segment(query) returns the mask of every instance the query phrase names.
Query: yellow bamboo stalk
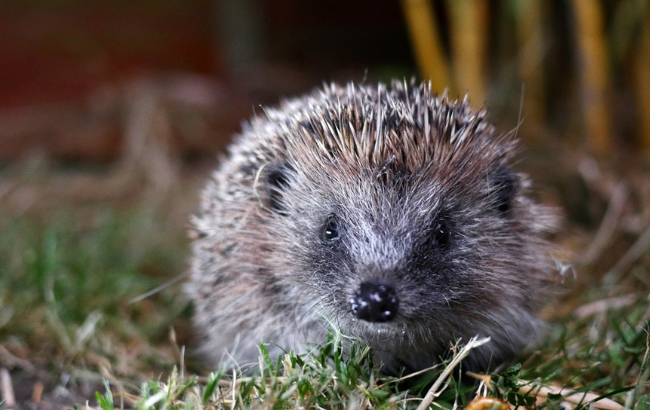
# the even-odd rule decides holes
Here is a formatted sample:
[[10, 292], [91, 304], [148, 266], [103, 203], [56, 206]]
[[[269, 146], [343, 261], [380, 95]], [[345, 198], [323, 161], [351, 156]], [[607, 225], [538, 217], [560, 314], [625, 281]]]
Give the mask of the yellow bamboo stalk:
[[[643, 23], [641, 37], [639, 43], [639, 50], [635, 64], [636, 96], [638, 104], [640, 121], [640, 132], [639, 145], [645, 150], [650, 150], [650, 22], [648, 18], [644, 18]], [[646, 6], [645, 16], [649, 15], [650, 9]]]
[[603, 16], [600, 2], [593, 0], [572, 0], [576, 23], [576, 34], [579, 52], [579, 73], [580, 77], [581, 99], [585, 124], [585, 129], [591, 147], [596, 153], [603, 154], [609, 153], [614, 146], [610, 125], [610, 112], [607, 102], [608, 98], [609, 68], [605, 45]]
[[429, 0], [403, 0], [401, 2], [418, 68], [422, 77], [431, 80], [432, 91], [441, 93], [451, 86], [449, 79], [449, 72], [447, 64], [447, 60], [444, 55], [437, 29], [433, 11], [431, 4]]
[[450, 22], [451, 47], [455, 81], [456, 86], [461, 93], [469, 91], [472, 101], [481, 105], [485, 100], [485, 78], [484, 73], [487, 48], [487, 15], [489, 2], [482, 0], [449, 0]]
[[525, 130], [524, 134], [533, 137], [538, 137], [544, 126], [545, 111], [544, 107], [545, 95], [544, 91], [543, 62], [545, 50], [543, 40], [543, 0], [513, 0], [511, 5], [515, 7], [516, 14], [515, 18], [517, 41], [519, 51], [517, 61], [519, 78], [522, 82], [524, 87], [523, 115], [526, 119], [522, 125]]

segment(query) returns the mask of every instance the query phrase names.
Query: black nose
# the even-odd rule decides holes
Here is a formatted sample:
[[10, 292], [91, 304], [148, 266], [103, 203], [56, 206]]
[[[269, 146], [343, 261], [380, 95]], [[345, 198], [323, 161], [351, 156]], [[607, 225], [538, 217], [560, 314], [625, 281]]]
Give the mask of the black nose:
[[391, 286], [372, 282], [363, 282], [355, 292], [350, 299], [350, 304], [351, 310], [354, 316], [359, 319], [371, 322], [386, 322], [394, 319], [398, 311], [399, 302], [395, 292]]

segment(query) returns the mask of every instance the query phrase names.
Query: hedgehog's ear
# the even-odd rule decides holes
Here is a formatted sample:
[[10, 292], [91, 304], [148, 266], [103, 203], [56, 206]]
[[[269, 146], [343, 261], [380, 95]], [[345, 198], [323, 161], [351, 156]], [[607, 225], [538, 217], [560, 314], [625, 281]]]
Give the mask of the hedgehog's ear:
[[267, 203], [265, 204], [271, 211], [280, 215], [286, 216], [288, 212], [284, 197], [284, 194], [289, 185], [288, 173], [290, 172], [290, 168], [287, 164], [269, 165], [265, 171], [265, 176], [267, 191]]
[[517, 175], [508, 167], [504, 165], [499, 165], [489, 177], [489, 196], [495, 210], [503, 217], [509, 217], [512, 203], [516, 195], [519, 188], [519, 183]]

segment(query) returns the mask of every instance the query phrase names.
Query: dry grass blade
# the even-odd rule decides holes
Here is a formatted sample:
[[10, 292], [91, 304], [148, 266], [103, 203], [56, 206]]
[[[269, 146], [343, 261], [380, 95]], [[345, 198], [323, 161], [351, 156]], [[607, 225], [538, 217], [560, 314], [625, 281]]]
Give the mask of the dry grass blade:
[[[590, 403], [590, 409], [601, 410], [624, 410], [623, 406], [607, 398], [602, 398], [596, 401], [600, 395], [589, 392], [581, 392], [563, 387], [541, 385], [523, 380], [518, 380], [525, 385], [520, 388], [518, 393], [535, 396], [539, 405], [546, 402], [549, 395], [561, 395], [568, 405], [578, 405]], [[468, 375], [483, 382], [490, 389], [492, 388], [491, 383], [491, 376], [467, 372]]]
[[424, 410], [428, 408], [436, 397], [440, 394], [442, 390], [439, 391], [440, 387], [445, 383], [454, 369], [460, 364], [463, 359], [467, 357], [472, 350], [491, 341], [489, 337], [478, 339], [477, 337], [473, 337], [457, 354], [455, 354], [451, 362], [450, 362], [430, 388], [420, 404], [417, 408], [417, 410]]
[[607, 274], [604, 278], [604, 282], [607, 284], [616, 284], [624, 273], [628, 271], [631, 267], [650, 247], [650, 227], [649, 225], [637, 240], [629, 249], [625, 254]]
[[13, 384], [11, 378], [11, 376], [6, 368], [0, 368], [0, 388], [2, 395], [2, 399], [7, 406], [16, 406], [16, 401], [13, 388]]
[[573, 313], [573, 316], [578, 319], [582, 319], [594, 314], [605, 313], [612, 309], [618, 309], [630, 306], [638, 301], [638, 296], [634, 294], [630, 294], [619, 297], [616, 297], [598, 300], [578, 307]]
[[519, 392], [523, 394], [532, 394], [536, 396], [538, 400], [544, 402], [549, 395], [554, 394], [558, 394], [562, 395], [565, 401], [572, 405], [578, 405], [590, 402], [590, 409], [599, 410], [624, 410], [623, 406], [609, 399], [605, 398], [595, 401], [600, 395], [589, 392], [580, 392], [565, 388], [553, 386], [544, 386], [528, 385], [521, 388]]

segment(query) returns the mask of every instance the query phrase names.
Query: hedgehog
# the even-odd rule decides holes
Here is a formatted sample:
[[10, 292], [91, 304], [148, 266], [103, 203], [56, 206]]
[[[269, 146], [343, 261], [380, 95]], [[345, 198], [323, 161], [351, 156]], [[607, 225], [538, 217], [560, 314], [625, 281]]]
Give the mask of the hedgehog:
[[548, 295], [548, 273], [552, 265], [546, 233], [552, 230], [553, 211], [530, 198], [530, 182], [526, 175], [514, 171], [510, 162], [518, 152], [517, 132], [497, 133], [483, 110], [472, 110], [466, 96], [461, 102], [432, 93], [430, 83], [393, 81], [391, 85], [331, 84], [302, 97], [287, 100], [245, 123], [202, 192], [200, 209], [192, 221], [193, 241], [189, 280], [185, 288], [195, 307], [194, 323], [202, 337], [201, 350], [214, 365], [257, 363], [262, 342], [272, 357], [289, 350], [305, 353], [313, 344], [324, 343], [331, 329], [368, 344], [385, 375], [412, 372], [431, 367], [449, 353], [450, 346], [477, 336], [491, 337], [490, 342], [472, 351], [463, 368], [483, 372], [513, 361], [546, 327], [537, 312]]

